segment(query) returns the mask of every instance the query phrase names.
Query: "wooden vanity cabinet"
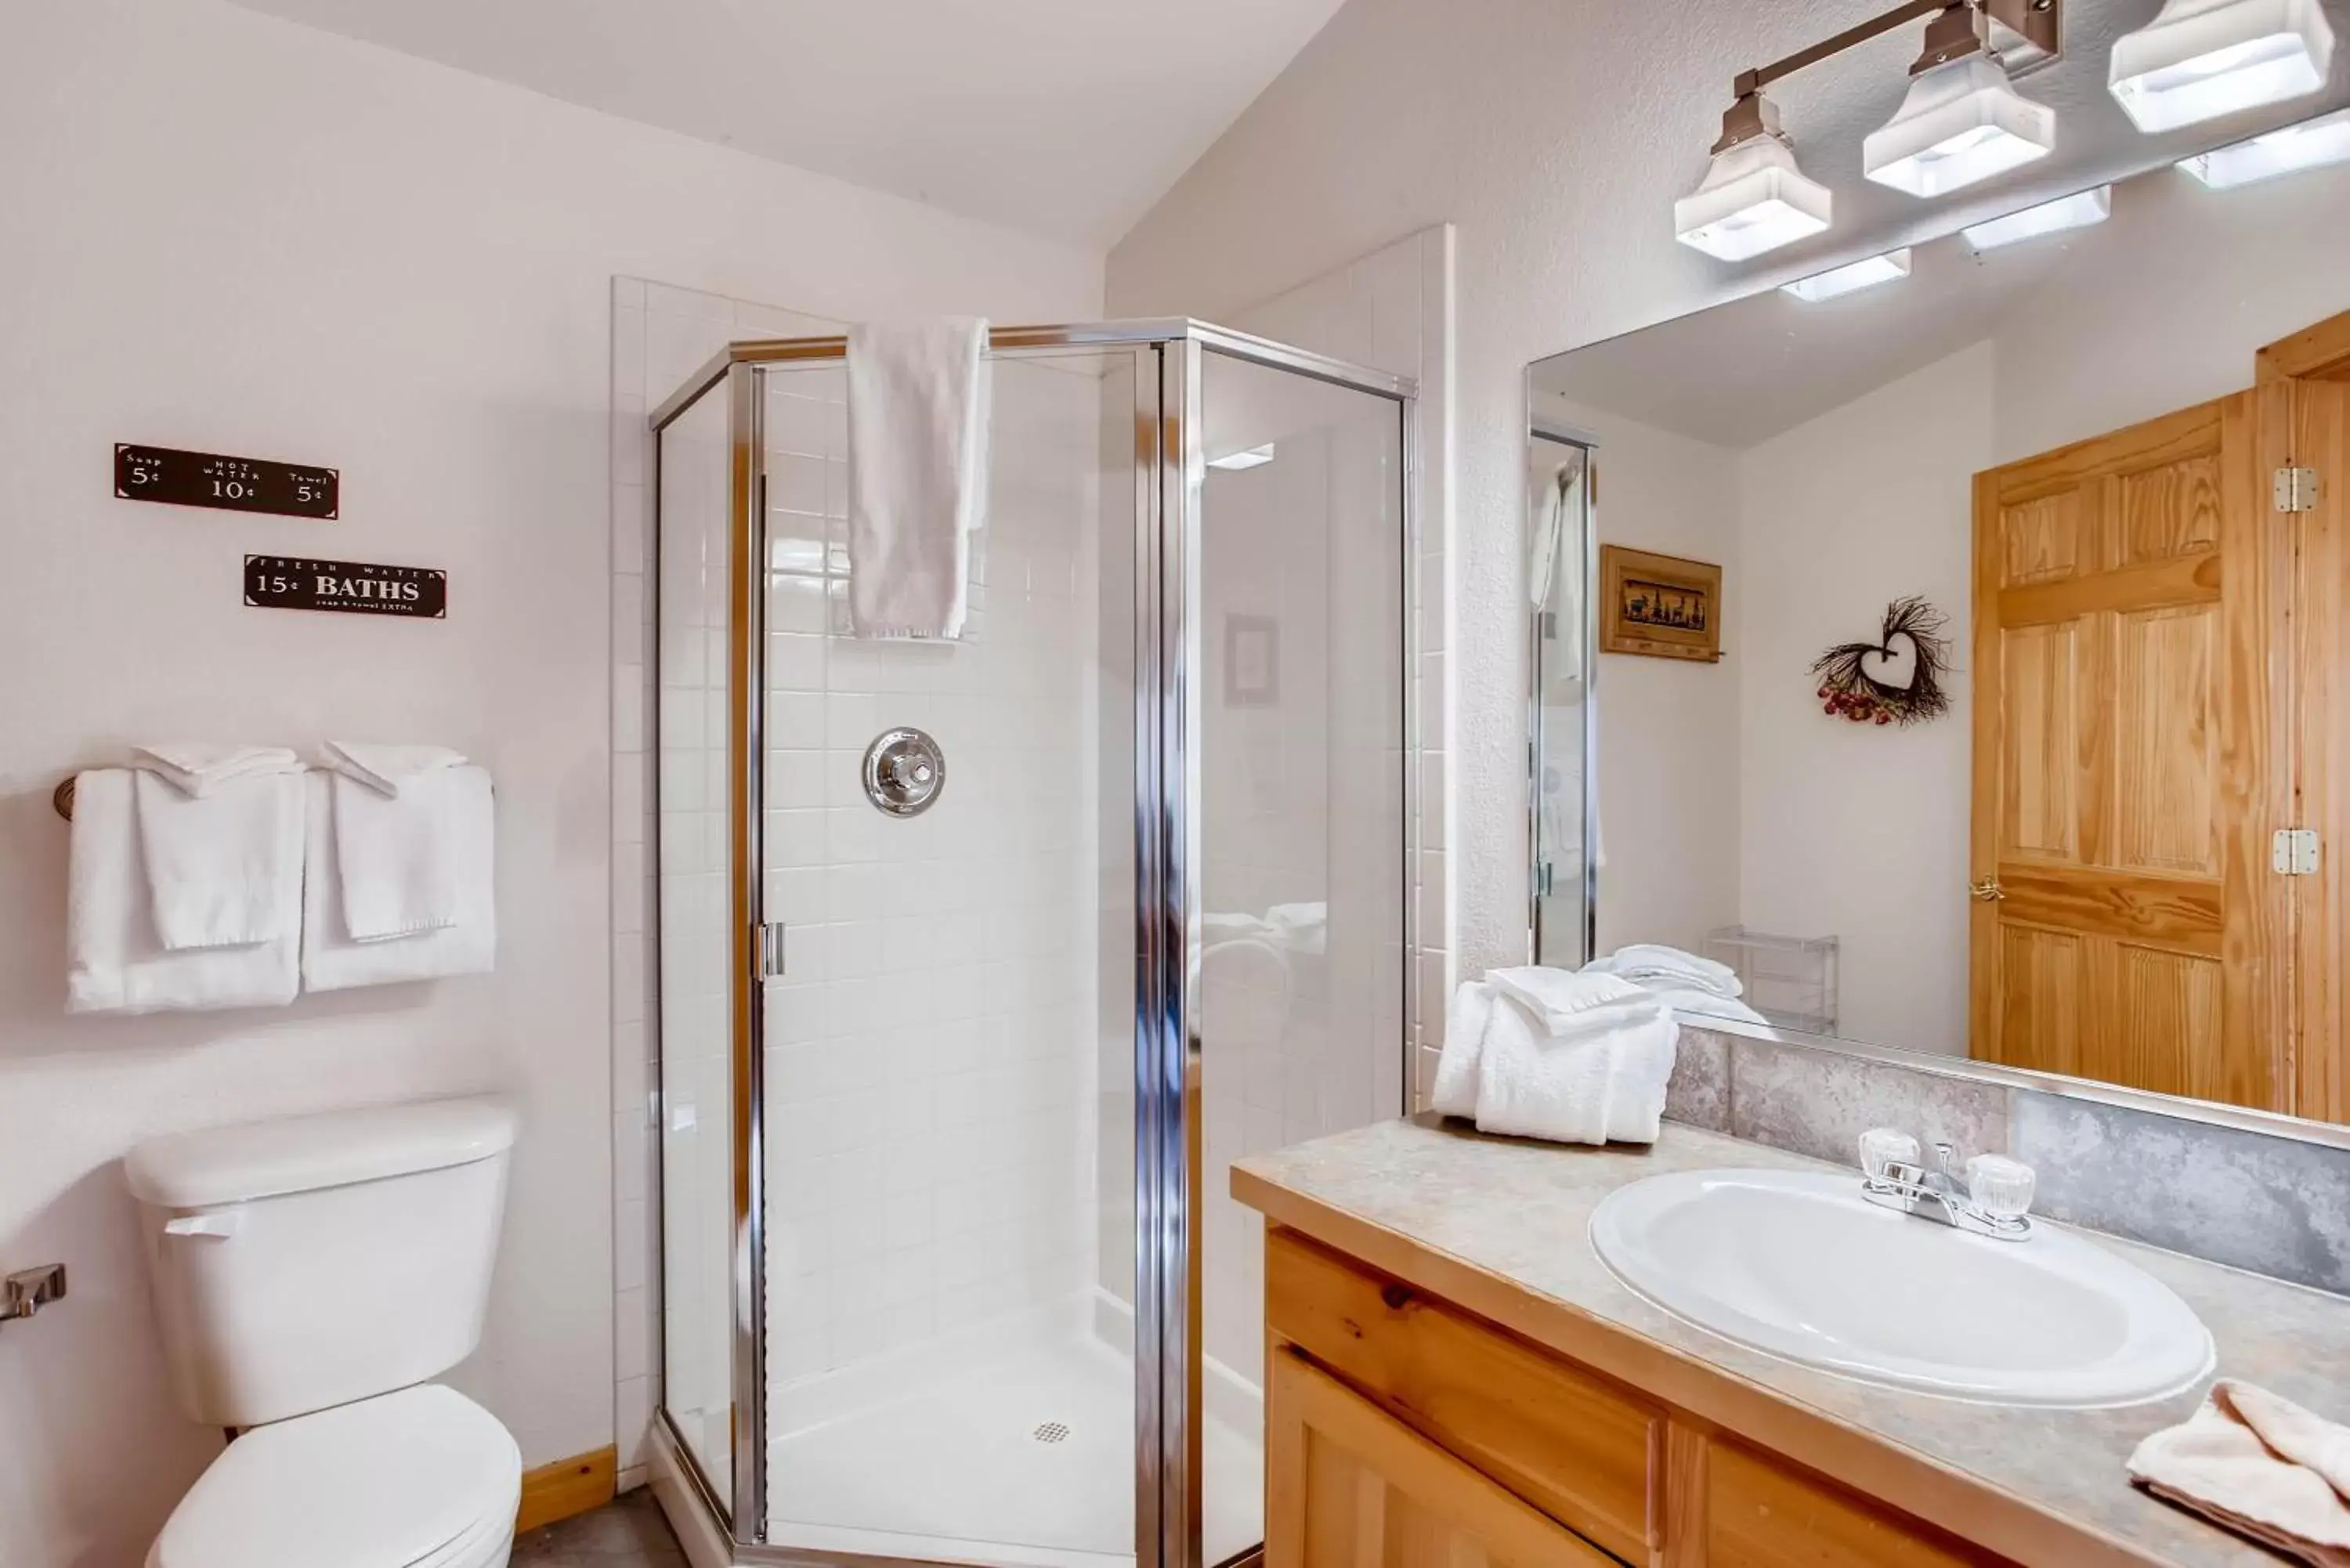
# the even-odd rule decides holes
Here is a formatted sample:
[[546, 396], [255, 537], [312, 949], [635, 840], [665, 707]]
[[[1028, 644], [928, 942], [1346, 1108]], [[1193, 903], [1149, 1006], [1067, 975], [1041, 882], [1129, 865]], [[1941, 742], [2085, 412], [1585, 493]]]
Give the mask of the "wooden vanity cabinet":
[[1470, 1313], [1277, 1226], [1267, 1231], [1267, 1568], [1563, 1568], [1628, 1563], [1643, 1568], [1981, 1568], [2007, 1561], [1726, 1433]]

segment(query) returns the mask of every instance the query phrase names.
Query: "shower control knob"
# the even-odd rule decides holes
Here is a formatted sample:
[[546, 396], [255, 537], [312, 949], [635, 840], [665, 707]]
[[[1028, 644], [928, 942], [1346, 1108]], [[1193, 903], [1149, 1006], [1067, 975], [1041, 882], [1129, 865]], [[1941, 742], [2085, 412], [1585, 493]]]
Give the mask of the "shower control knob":
[[943, 785], [945, 770], [942, 753], [933, 739], [917, 728], [902, 727], [885, 732], [869, 745], [863, 762], [863, 784], [868, 798], [877, 808], [892, 816], [908, 817], [920, 814], [935, 802]]

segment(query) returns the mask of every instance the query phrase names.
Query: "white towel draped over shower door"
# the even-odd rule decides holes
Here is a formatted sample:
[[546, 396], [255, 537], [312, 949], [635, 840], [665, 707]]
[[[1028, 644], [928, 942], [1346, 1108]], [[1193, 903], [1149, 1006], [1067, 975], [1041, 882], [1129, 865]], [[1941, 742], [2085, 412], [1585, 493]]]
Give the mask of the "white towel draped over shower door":
[[988, 479], [989, 376], [985, 352], [989, 328], [983, 318], [941, 318], [913, 322], [863, 324], [850, 329], [847, 358], [850, 470], [850, 609], [857, 636], [889, 639], [956, 639], [962, 636], [967, 613], [970, 535], [983, 524]]

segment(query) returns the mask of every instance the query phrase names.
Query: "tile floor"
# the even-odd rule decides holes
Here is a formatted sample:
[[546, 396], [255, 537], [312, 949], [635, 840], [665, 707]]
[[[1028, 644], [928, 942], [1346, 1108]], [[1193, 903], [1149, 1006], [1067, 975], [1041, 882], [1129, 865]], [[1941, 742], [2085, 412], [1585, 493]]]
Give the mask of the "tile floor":
[[686, 1568], [687, 1560], [662, 1517], [650, 1488], [639, 1488], [597, 1510], [530, 1532], [517, 1540], [511, 1559], [512, 1568]]

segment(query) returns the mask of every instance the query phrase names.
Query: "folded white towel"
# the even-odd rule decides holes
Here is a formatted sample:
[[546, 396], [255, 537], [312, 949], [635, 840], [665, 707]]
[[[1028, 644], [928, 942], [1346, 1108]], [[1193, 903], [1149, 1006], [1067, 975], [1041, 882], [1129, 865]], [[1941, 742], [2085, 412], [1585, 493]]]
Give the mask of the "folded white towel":
[[162, 775], [140, 769], [130, 777], [151, 922], [162, 949], [175, 950], [245, 946], [288, 935], [286, 889], [299, 889], [301, 780], [296, 772], [247, 773], [212, 784], [201, 794], [187, 794]]
[[109, 768], [82, 773], [76, 782], [68, 903], [68, 1009], [71, 1012], [146, 1012], [283, 1005], [292, 1001], [298, 990], [299, 872], [275, 884], [276, 938], [242, 946], [168, 950], [156, 934], [142, 859], [131, 771]]
[[165, 777], [183, 794], [200, 798], [228, 784], [255, 774], [299, 773], [302, 765], [293, 750], [280, 747], [256, 747], [188, 742], [154, 743], [132, 748], [130, 767]]
[[390, 758], [376, 758], [375, 763], [393, 768], [397, 793], [388, 794], [347, 772], [336, 772], [329, 780], [335, 817], [336, 871], [341, 892], [342, 934], [357, 943], [394, 940], [452, 927], [460, 919], [460, 886], [468, 855], [464, 827], [457, 818], [488, 790], [486, 774], [445, 763], [419, 771], [405, 769]]
[[1736, 997], [1743, 992], [1735, 971], [1721, 962], [1662, 944], [1630, 944], [1586, 965], [1583, 972], [1613, 974], [1642, 983], [1706, 991], [1721, 996]]
[[2274, 1550], [2320, 1568], [2350, 1567], [2350, 1430], [2253, 1385], [2223, 1378], [2213, 1385], [2204, 1403], [2187, 1422], [2152, 1434], [2141, 1442], [2126, 1463], [2131, 1479], [2150, 1491]]
[[455, 921], [447, 927], [400, 939], [355, 942], [348, 934], [337, 834], [336, 791], [361, 787], [321, 773], [308, 779], [306, 857], [309, 867], [301, 899], [301, 978], [304, 990], [318, 992], [488, 971], [494, 966], [495, 947], [494, 804], [488, 774], [476, 766], [444, 769], [456, 880]]
[[1485, 1039], [1496, 997], [1494, 987], [1485, 981], [1465, 981], [1458, 986], [1448, 1006], [1444, 1035], [1430, 1097], [1431, 1107], [1443, 1116], [1471, 1118], [1475, 1116], [1478, 1084]]
[[1629, 981], [1606, 972], [1579, 972], [1542, 966], [1523, 966], [1489, 971], [1484, 980], [1500, 992], [1518, 1002], [1534, 1016], [1539, 1031], [1555, 1035], [1572, 1033], [1590, 1021], [1587, 1016], [1596, 1010], [1642, 995], [1644, 988]]
[[[1481, 1130], [1574, 1142], [1654, 1142], [1659, 1134], [1665, 1090], [1673, 1065], [1679, 1028], [1661, 997], [1633, 986], [1562, 1014], [1566, 1026], [1560, 1032], [1503, 989], [1496, 971], [1484, 981], [1465, 982], [1457, 989], [1448, 1008], [1445, 1037], [1430, 1096], [1430, 1106], [1441, 1115], [1473, 1118]], [[1551, 982], [1521, 977], [1520, 981], [1541, 991]]]
[[861, 637], [954, 639], [962, 635], [966, 616], [970, 535], [982, 525], [986, 504], [988, 420], [987, 322], [977, 318], [939, 318], [904, 323], [858, 325], [849, 332], [847, 362], [850, 458], [849, 592], [853, 625]]
[[385, 796], [399, 796], [404, 784], [428, 774], [463, 763], [467, 758], [453, 750], [439, 746], [387, 744], [330, 741], [323, 748], [323, 764], [330, 771], [368, 785]]

